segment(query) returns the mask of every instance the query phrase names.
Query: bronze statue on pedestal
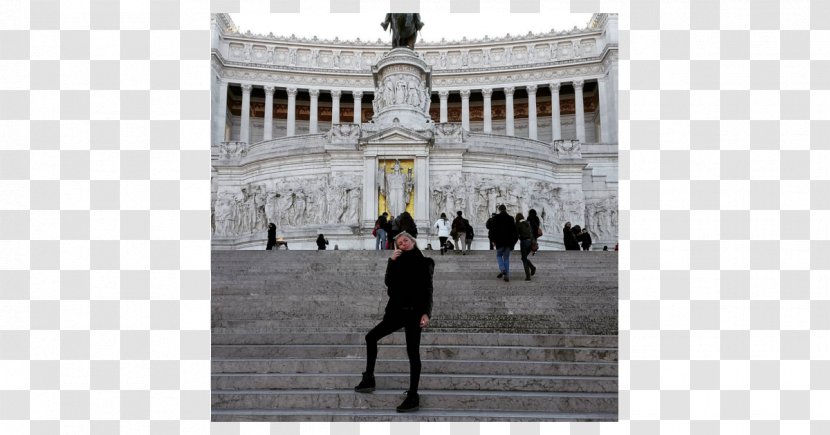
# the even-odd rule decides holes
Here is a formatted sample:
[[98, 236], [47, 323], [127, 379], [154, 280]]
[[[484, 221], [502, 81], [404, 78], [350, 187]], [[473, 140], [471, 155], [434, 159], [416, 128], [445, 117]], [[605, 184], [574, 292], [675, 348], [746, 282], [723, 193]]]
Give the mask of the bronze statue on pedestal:
[[392, 38], [392, 44], [393, 48], [404, 47], [414, 50], [414, 45], [417, 38], [417, 32], [420, 31], [424, 24], [420, 19], [420, 14], [416, 13], [407, 13], [401, 14], [391, 13], [387, 13], [384, 20], [381, 25], [385, 31], [391, 24]]

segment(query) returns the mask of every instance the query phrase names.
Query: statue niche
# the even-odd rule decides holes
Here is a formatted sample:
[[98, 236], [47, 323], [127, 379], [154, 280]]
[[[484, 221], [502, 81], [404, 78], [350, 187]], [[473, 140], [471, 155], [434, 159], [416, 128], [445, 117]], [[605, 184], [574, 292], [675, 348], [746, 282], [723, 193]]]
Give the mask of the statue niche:
[[414, 216], [414, 205], [411, 199], [414, 188], [413, 170], [412, 168], [414, 163], [411, 160], [404, 163], [409, 168], [403, 169], [400, 160], [395, 160], [390, 169], [390, 161], [381, 161], [378, 171], [377, 185], [379, 192], [378, 201], [379, 209], [379, 213], [387, 212], [392, 216], [399, 216], [403, 211], [407, 211]]

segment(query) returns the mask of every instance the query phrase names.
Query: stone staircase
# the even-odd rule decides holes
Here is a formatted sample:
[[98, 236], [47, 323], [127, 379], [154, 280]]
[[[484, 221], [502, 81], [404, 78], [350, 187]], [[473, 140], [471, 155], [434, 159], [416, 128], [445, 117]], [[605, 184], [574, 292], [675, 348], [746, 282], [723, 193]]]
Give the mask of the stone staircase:
[[376, 368], [377, 391], [367, 395], [352, 391], [365, 367], [364, 334], [381, 319], [387, 299], [383, 278], [389, 251], [279, 251], [212, 251], [212, 420], [217, 421], [612, 421], [617, 419], [618, 390], [617, 291], [617, 255], [613, 252], [540, 251], [532, 260], [539, 269], [532, 282], [525, 282], [518, 250], [511, 257], [511, 282], [499, 281], [494, 251], [474, 251], [465, 256], [423, 251], [435, 259], [433, 319], [422, 335], [421, 411], [399, 415], [395, 410], [408, 386], [408, 364], [402, 331], [381, 340]]

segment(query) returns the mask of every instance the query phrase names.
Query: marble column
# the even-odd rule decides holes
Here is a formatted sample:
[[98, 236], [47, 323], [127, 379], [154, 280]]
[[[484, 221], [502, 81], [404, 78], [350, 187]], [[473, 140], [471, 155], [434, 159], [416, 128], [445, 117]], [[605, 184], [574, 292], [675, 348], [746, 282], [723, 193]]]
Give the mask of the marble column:
[[551, 95], [551, 109], [552, 141], [562, 139], [561, 130], [560, 99], [559, 91], [560, 91], [560, 82], [550, 83]]
[[469, 121], [469, 99], [471, 92], [468, 88], [465, 90], [461, 90], [460, 93], [462, 101], [462, 129], [468, 131], [470, 130]]
[[341, 90], [331, 90], [332, 102], [332, 125], [340, 123], [340, 102]]
[[428, 156], [416, 156], [414, 166], [415, 180], [415, 191], [413, 194], [413, 199], [415, 202], [414, 210], [415, 214], [414, 218], [419, 225], [430, 225], [429, 216], [429, 173]]
[[514, 118], [513, 97], [515, 89], [514, 87], [505, 87], [504, 91], [506, 99], [506, 129], [505, 134], [509, 136], [514, 136], [515, 133], [514, 128]]
[[296, 120], [296, 97], [298, 90], [295, 88], [288, 88], [287, 91], [288, 96], [287, 125], [287, 136], [295, 136]]
[[213, 145], [227, 140], [225, 135], [226, 131], [227, 115], [227, 100], [228, 84], [225, 80], [218, 79], [218, 101], [216, 105], [213, 109]]
[[537, 85], [530, 85], [526, 87], [528, 98], [528, 124], [529, 138], [535, 140], [538, 138], [537, 129], [537, 114], [536, 99]]
[[249, 143], [250, 137], [250, 95], [252, 88], [252, 84], [242, 84], [242, 90], [243, 92], [242, 97], [241, 120], [240, 133], [240, 137], [239, 141]]
[[447, 106], [449, 91], [445, 90], [438, 91], [440, 103], [440, 123], [444, 123], [448, 122], [448, 114]]
[[618, 104], [618, 70], [615, 59], [612, 59], [611, 68], [609, 69], [608, 76], [607, 87], [609, 91], [607, 100], [610, 102], [609, 107], [609, 114], [610, 122], [609, 124], [611, 136], [610, 143], [618, 143], [618, 135], [619, 131], [618, 126], [619, 117]]
[[314, 134], [318, 132], [318, 98], [320, 94], [319, 89], [309, 89], [310, 101], [310, 109], [309, 130], [309, 134]]
[[604, 143], [612, 143], [609, 108], [610, 104], [610, 99], [608, 94], [607, 75], [598, 79], [599, 104], [601, 137], [597, 142]]
[[354, 118], [353, 123], [357, 124], [361, 124], [361, 115], [362, 99], [363, 91], [353, 91], [354, 105]]
[[484, 98], [483, 113], [484, 119], [484, 123], [483, 132], [488, 134], [492, 134], [492, 118], [491, 99], [493, 90], [489, 88], [485, 89], [482, 89], [482, 94]]
[[[374, 220], [377, 216], [378, 206], [378, 190], [376, 184], [376, 177], [379, 165], [377, 155], [364, 155], [364, 167], [362, 196], [363, 198], [363, 222], [362, 227], [369, 228], [374, 224]], [[372, 243], [372, 248], [375, 246]]]
[[585, 129], [584, 114], [583, 91], [584, 80], [574, 80], [573, 85], [575, 92], [575, 98], [576, 138], [581, 143], [585, 143]]
[[273, 98], [275, 87], [273, 86], [264, 86], [265, 94], [265, 106], [263, 140], [271, 140], [273, 137]]

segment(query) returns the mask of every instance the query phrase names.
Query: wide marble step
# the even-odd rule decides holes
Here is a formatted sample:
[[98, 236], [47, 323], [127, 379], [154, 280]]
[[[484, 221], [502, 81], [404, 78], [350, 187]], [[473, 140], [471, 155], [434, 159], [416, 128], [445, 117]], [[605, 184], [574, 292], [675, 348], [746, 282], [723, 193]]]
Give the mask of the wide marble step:
[[[469, 412], [482, 411], [516, 411], [546, 413], [616, 413], [618, 404], [617, 393], [526, 392], [519, 391], [499, 392], [493, 391], [435, 390], [419, 389], [420, 405], [423, 410], [452, 410]], [[394, 409], [404, 398], [402, 389], [387, 389], [382, 387], [373, 393], [367, 394], [356, 393], [352, 389], [332, 390], [213, 390], [212, 399], [212, 407], [215, 411], [219, 409], [258, 409], [262, 410], [273, 409], [285, 410], [298, 409], [311, 409], [332, 410], [355, 409], [371, 410]]]
[[[421, 357], [431, 359], [472, 359], [526, 361], [579, 361], [584, 362], [617, 361], [617, 348], [583, 348], [504, 346], [464, 346], [442, 345], [422, 345], [420, 351]], [[316, 345], [292, 344], [290, 345], [212, 345], [212, 354], [214, 358], [345, 358], [366, 358], [366, 345]], [[406, 359], [406, 349], [404, 345], [379, 345], [378, 357]]]
[[[436, 390], [517, 391], [597, 392], [617, 392], [617, 379], [608, 377], [570, 376], [508, 375], [439, 374], [423, 373], [420, 378], [420, 388]], [[246, 389], [274, 389], [278, 390], [295, 389], [351, 389], [361, 381], [361, 374], [347, 374], [326, 373], [322, 374], [276, 374], [272, 373], [262, 374], [212, 374], [212, 389], [217, 390]], [[379, 388], [407, 390], [409, 384], [409, 373], [396, 374], [376, 373], [376, 382]]]
[[[472, 334], [450, 333], [435, 333], [426, 331], [421, 334], [421, 345], [456, 345], [511, 346], [581, 347], [617, 347], [618, 340], [616, 336], [598, 335], [561, 335], [539, 334]], [[366, 331], [353, 331], [309, 332], [295, 328], [292, 332], [257, 334], [212, 334], [212, 344], [317, 344], [324, 345], [363, 344], [365, 339]], [[389, 344], [401, 345], [405, 344], [405, 336], [401, 334], [393, 334], [383, 338], [379, 343], [382, 345]]]
[[416, 413], [398, 413], [393, 409], [372, 410], [368, 409], [347, 410], [335, 409], [330, 410], [304, 409], [277, 410], [273, 409], [218, 409], [213, 411], [212, 420], [219, 422], [384, 422], [611, 422], [617, 420], [617, 413], [541, 413], [514, 411], [432, 410], [422, 408]]
[[[422, 374], [465, 374], [498, 375], [551, 376], [577, 376], [616, 377], [618, 373], [617, 363], [613, 362], [567, 362], [468, 360], [440, 360], [422, 359]], [[365, 360], [354, 358], [303, 359], [294, 358], [288, 359], [256, 359], [230, 358], [226, 359], [214, 358], [212, 362], [212, 374], [242, 373], [362, 373], [365, 369]], [[377, 359], [376, 364], [376, 374], [388, 373], [409, 374], [408, 359]]]

